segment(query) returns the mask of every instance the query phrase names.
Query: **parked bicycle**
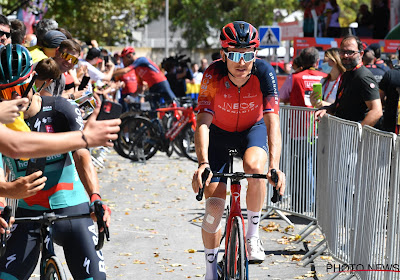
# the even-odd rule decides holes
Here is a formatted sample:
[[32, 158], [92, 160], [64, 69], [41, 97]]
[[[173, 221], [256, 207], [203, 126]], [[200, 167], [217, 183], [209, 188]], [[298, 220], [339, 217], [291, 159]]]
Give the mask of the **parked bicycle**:
[[[230, 173], [213, 173], [213, 177], [229, 178], [231, 183], [230, 186], [231, 192], [230, 203], [226, 210], [227, 211], [226, 216], [227, 217], [224, 234], [222, 236], [220, 243], [225, 239], [225, 252], [223, 257], [218, 266], [218, 279], [234, 279], [245, 280], [249, 279], [248, 274], [248, 260], [246, 246], [244, 220], [240, 205], [240, 201], [241, 185], [240, 180], [247, 178], [267, 179], [267, 174], [247, 174], [243, 172], [233, 172], [233, 160], [238, 151], [234, 150], [229, 150], [230, 164]], [[197, 201], [201, 201], [203, 197], [205, 182], [209, 175], [210, 169], [206, 168], [202, 175], [202, 181], [203, 185], [196, 196]], [[274, 194], [271, 201], [276, 202], [282, 198], [274, 187]], [[275, 169], [271, 170], [272, 179], [276, 184], [278, 181], [278, 176]]]
[[197, 157], [195, 153], [194, 140], [194, 133], [196, 125], [196, 118], [192, 102], [186, 104], [187, 100], [181, 98], [182, 107], [178, 107], [174, 101], [169, 107], [155, 109], [158, 116], [151, 119], [136, 114], [126, 115], [122, 120], [120, 127], [119, 137], [116, 141], [115, 146], [116, 151], [122, 156], [130, 159], [134, 161], [144, 161], [153, 157], [158, 150], [165, 152], [169, 157], [175, 150], [179, 155], [183, 155], [191, 160], [197, 162]]
[[[54, 248], [52, 230], [52, 226], [55, 222], [63, 220], [68, 220], [86, 218], [90, 218], [90, 214], [70, 215], [58, 215], [53, 212], [44, 212], [43, 215], [35, 217], [19, 217], [15, 218], [15, 224], [24, 223], [31, 223], [33, 222], [41, 224], [40, 233], [41, 252], [40, 271], [40, 280], [67, 280], [67, 278], [61, 262], [54, 252]], [[98, 237], [97, 245], [95, 245], [95, 249], [99, 251], [103, 247], [105, 238], [110, 241], [108, 228], [103, 220], [104, 212], [102, 205], [99, 201], [94, 201], [95, 212], [94, 210], [97, 219]], [[6, 235], [2, 234], [0, 238], [0, 257], [4, 255], [6, 251], [7, 242]], [[6, 205], [1, 216], [8, 222], [11, 215], [11, 208]], [[101, 227], [105, 230], [100, 231]]]

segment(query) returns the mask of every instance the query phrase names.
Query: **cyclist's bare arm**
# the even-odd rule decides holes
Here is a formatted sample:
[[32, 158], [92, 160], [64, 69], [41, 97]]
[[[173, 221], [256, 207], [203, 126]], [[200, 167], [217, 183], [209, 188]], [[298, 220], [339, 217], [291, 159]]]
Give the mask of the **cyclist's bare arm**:
[[101, 107], [98, 106], [94, 111], [89, 119], [85, 124], [84, 133], [86, 141], [82, 138], [82, 131], [77, 131], [62, 133], [49, 133], [27, 132], [20, 132], [9, 129], [0, 124], [0, 153], [13, 158], [34, 157], [42, 157], [66, 152], [83, 148], [87, 146], [91, 147], [106, 146], [114, 146], [110, 140], [114, 140], [118, 137], [117, 133], [119, 130], [120, 119], [95, 121]]
[[281, 152], [281, 141], [280, 122], [279, 115], [272, 113], [266, 113], [263, 117], [266, 125], [268, 136], [269, 160], [269, 168], [268, 175], [270, 184], [275, 185], [275, 184], [271, 179], [271, 169], [276, 169], [279, 179], [276, 187], [279, 191], [280, 195], [283, 195], [284, 193], [286, 183], [285, 182], [285, 174], [279, 170], [279, 164]]
[[[85, 188], [85, 189], [89, 196], [95, 193], [100, 194], [99, 183], [97, 173], [91, 159], [90, 151], [86, 149], [79, 149], [73, 153], [73, 157], [75, 162], [75, 165], [81, 181]], [[104, 221], [106, 221], [106, 224], [109, 228], [111, 218], [109, 212], [105, 210], [104, 215]], [[92, 220], [96, 221], [94, 213], [92, 216]]]
[[[213, 117], [211, 114], [203, 112], [197, 115], [197, 124], [195, 134], [195, 145], [199, 166], [194, 174], [192, 182], [192, 186], [195, 193], [197, 193], [202, 184], [201, 175], [206, 167], [209, 167], [209, 164], [201, 164], [204, 163], [208, 163], [208, 158], [209, 136], [209, 126], [211, 125]], [[211, 171], [209, 177], [206, 182], [206, 186], [208, 185], [212, 176]]]

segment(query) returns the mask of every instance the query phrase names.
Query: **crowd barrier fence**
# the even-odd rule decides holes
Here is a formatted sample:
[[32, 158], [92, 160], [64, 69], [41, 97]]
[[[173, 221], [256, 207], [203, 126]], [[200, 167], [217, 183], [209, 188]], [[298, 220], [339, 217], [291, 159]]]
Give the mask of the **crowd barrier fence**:
[[274, 204], [270, 202], [272, 192], [270, 187], [267, 198], [267, 215], [273, 210], [288, 220], [284, 213], [289, 213], [308, 218], [310, 223], [301, 233], [301, 241], [317, 228], [322, 232], [324, 239], [307, 253], [303, 258], [305, 266], [326, 251], [343, 266], [337, 268], [330, 279], [336, 278], [341, 268], [352, 272], [345, 279], [356, 277], [363, 280], [378, 279], [400, 279], [400, 194], [400, 180], [398, 172], [400, 164], [400, 141], [395, 134], [378, 130], [367, 126], [363, 127], [358, 123], [327, 115], [317, 125], [313, 117], [314, 110], [300, 107], [282, 106], [280, 111], [282, 142], [282, 150], [280, 168], [287, 176], [287, 188], [281, 202]]

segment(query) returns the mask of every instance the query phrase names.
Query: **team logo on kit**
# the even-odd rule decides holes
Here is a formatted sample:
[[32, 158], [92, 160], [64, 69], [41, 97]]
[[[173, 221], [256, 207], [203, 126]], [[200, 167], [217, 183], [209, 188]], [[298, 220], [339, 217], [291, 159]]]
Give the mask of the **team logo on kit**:
[[45, 125], [46, 131], [48, 133], [54, 133], [54, 129], [52, 125]]
[[225, 85], [228, 90], [230, 87], [230, 85], [228, 81], [227, 82], [226, 80]]

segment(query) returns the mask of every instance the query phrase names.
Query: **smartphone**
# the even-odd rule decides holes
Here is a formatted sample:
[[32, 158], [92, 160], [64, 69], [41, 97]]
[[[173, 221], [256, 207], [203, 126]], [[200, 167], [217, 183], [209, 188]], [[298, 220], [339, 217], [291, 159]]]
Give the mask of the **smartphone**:
[[107, 64], [109, 61], [109, 56], [105, 56], [104, 59], [105, 64]]
[[87, 85], [90, 79], [90, 77], [88, 76], [83, 76], [82, 80], [78, 88], [79, 91], [84, 89]]
[[85, 101], [79, 105], [80, 110], [84, 113], [83, 114], [82, 118], [85, 120], [91, 115], [94, 110], [94, 106], [93, 105], [90, 101], [91, 100], [87, 100]]
[[103, 100], [103, 101], [101, 104], [101, 106], [99, 114], [97, 117], [97, 120], [102, 120], [115, 119], [120, 117], [122, 110], [122, 106], [118, 103], [112, 102], [107, 100]]
[[42, 158], [33, 158], [29, 159], [25, 175], [27, 176], [35, 172], [40, 170], [41, 171], [44, 173], [46, 162], [46, 157]]
[[322, 84], [320, 83], [314, 83], [313, 86], [313, 91], [317, 93], [318, 100], [321, 101], [322, 99]]

